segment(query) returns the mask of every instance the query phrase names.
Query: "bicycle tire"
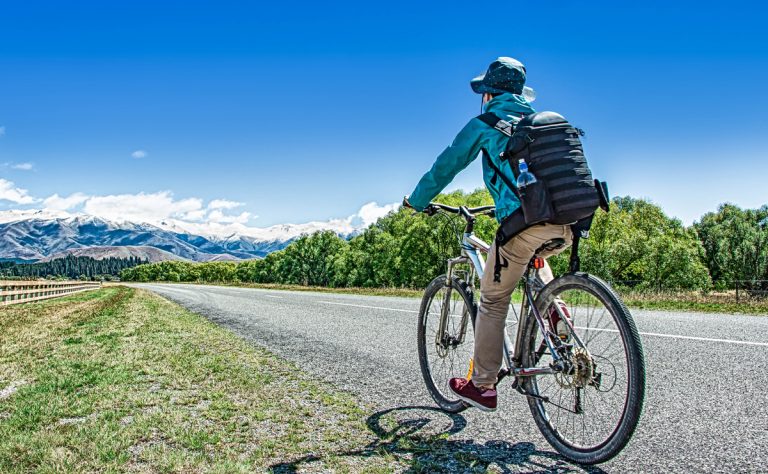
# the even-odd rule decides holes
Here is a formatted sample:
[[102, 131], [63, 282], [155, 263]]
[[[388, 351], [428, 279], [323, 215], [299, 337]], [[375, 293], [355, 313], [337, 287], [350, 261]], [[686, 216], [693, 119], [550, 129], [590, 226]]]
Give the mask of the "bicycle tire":
[[[536, 298], [537, 308], [543, 316], [555, 299], [571, 290], [585, 291], [604, 305], [613, 319], [623, 345], [627, 376], [626, 392], [623, 409], [618, 422], [609, 436], [600, 443], [593, 446], [581, 446], [569, 440], [553, 422], [547, 411], [548, 403], [532, 396], [528, 397], [529, 407], [539, 430], [548, 442], [562, 455], [569, 460], [583, 464], [598, 464], [609, 460], [618, 454], [629, 442], [639, 422], [643, 406], [645, 391], [645, 366], [641, 341], [635, 324], [629, 311], [611, 287], [599, 278], [585, 273], [571, 273], [556, 279], [545, 286]], [[523, 367], [535, 367], [542, 355], [536, 353], [537, 343], [541, 338], [535, 317], [530, 313], [526, 319], [525, 336], [524, 340], [527, 348], [522, 355]], [[527, 394], [540, 395], [536, 377], [554, 377], [554, 375], [522, 378], [522, 385]], [[606, 358], [613, 367], [615, 377], [618, 381], [616, 366]], [[606, 331], [606, 329], [580, 328], [585, 330]], [[558, 412], [556, 424], [560, 423], [560, 412]], [[574, 317], [574, 325], [578, 324]], [[581, 389], [588, 390], [590, 386]], [[586, 423], [582, 417], [582, 424]], [[596, 362], [595, 355], [591, 354]]]
[[[452, 395], [447, 386], [448, 379], [451, 375], [458, 377], [467, 375], [458, 369], [453, 373], [442, 376], [439, 380], [435, 380], [435, 375], [430, 361], [428, 348], [434, 344], [434, 334], [428, 334], [428, 323], [432, 317], [436, 322], [440, 314], [430, 310], [436, 295], [442, 294], [440, 290], [446, 287], [446, 275], [441, 275], [433, 280], [427, 287], [423, 296], [418, 318], [417, 342], [420, 368], [425, 383], [430, 395], [440, 408], [446, 412], [457, 413], [466, 409], [468, 405]], [[470, 321], [466, 332], [473, 332], [477, 309], [474, 303], [473, 293], [468, 288], [466, 283], [454, 277], [450, 280], [451, 290], [460, 296], [465, 308], [469, 311]], [[473, 344], [473, 338], [469, 341], [465, 341], [463, 345]]]

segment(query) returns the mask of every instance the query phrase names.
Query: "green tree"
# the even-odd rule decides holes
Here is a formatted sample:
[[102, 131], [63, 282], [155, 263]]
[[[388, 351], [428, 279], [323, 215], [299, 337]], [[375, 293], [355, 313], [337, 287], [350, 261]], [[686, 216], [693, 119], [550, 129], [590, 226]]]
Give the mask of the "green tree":
[[330, 286], [334, 279], [334, 261], [344, 249], [347, 243], [331, 231], [324, 231], [309, 235], [302, 235], [283, 250], [281, 258], [276, 270], [282, 283], [288, 283], [315, 286]]
[[[598, 211], [595, 216], [589, 238], [581, 241], [580, 253], [582, 270], [620, 284], [642, 288], [665, 289], [707, 289], [711, 284], [707, 269], [703, 261], [703, 249], [694, 230], [685, 228], [679, 220], [667, 217], [660, 207], [645, 200], [626, 197], [613, 198], [611, 212]], [[568, 251], [550, 260], [556, 273], [566, 272], [570, 252]]]
[[724, 204], [719, 207], [718, 211], [706, 214], [695, 226], [705, 250], [705, 260], [713, 279], [722, 287], [729, 286], [734, 279], [747, 283], [748, 288], [759, 290], [768, 290], [768, 285], [763, 280], [768, 280], [768, 206], [764, 206], [759, 209], [743, 209], [731, 204]]

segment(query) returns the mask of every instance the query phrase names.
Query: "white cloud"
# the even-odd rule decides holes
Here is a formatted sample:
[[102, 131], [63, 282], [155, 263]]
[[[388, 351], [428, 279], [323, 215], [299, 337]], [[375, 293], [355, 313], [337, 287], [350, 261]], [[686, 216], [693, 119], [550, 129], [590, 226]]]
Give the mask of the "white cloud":
[[133, 152], [132, 151], [131, 155], [133, 158], [138, 159], [144, 158], [147, 156], [147, 152], [144, 150], [137, 150]]
[[79, 192], [71, 194], [67, 197], [61, 197], [57, 194], [50, 196], [43, 201], [44, 208], [48, 210], [52, 210], [65, 211], [73, 208], [83, 203], [90, 198], [89, 196]]
[[12, 163], [11, 168], [15, 170], [19, 170], [28, 171], [33, 169], [33, 164], [28, 162], [24, 163], [13, 164]]
[[226, 200], [224, 199], [215, 199], [208, 204], [208, 209], [230, 209], [243, 206], [244, 203]]
[[17, 188], [13, 182], [0, 178], [0, 200], [5, 200], [13, 202], [17, 204], [30, 204], [38, 201], [39, 200], [29, 195], [27, 189]]
[[[177, 200], [169, 190], [151, 193], [104, 195], [89, 195], [79, 192], [64, 196], [54, 194], [44, 199], [39, 209], [0, 211], [0, 222], [3, 214], [8, 214], [7, 219], [18, 220], [30, 216], [49, 218], [79, 215], [90, 215], [118, 222], [148, 223], [168, 229], [211, 237], [227, 238], [235, 235], [267, 240], [286, 240], [305, 233], [312, 233], [322, 230], [331, 230], [340, 234], [349, 234], [367, 227], [383, 216], [399, 207], [398, 203], [379, 205], [375, 202], [366, 203], [357, 212], [349, 217], [295, 224], [287, 223], [266, 227], [249, 226], [248, 222], [258, 217], [246, 211], [235, 214], [226, 214], [233, 208], [242, 207], [244, 203], [223, 199], [213, 199], [205, 205], [203, 199], [193, 197]], [[13, 182], [0, 178], [0, 199], [20, 204], [30, 204], [42, 201], [29, 195], [27, 190], [16, 187]]]
[[[43, 209], [50, 212], [61, 211], [79, 212], [119, 222], [127, 221], [160, 225], [175, 224], [182, 227], [189, 225], [201, 226], [244, 225], [255, 216], [248, 212], [232, 215], [225, 213], [229, 209], [245, 205], [243, 203], [222, 199], [214, 199], [205, 206], [202, 199], [194, 198], [175, 199], [171, 191], [162, 192], [112, 195], [88, 195], [78, 192], [65, 197], [54, 194], [43, 200]], [[13, 188], [13, 182], [5, 186]]]
[[247, 223], [251, 216], [250, 212], [243, 212], [237, 216], [225, 215], [219, 210], [214, 210], [209, 213], [207, 218], [208, 222], [219, 223], [236, 223], [243, 224]]
[[361, 207], [357, 214], [352, 218], [360, 218], [363, 227], [367, 227], [376, 222], [380, 218], [386, 215], [390, 212], [399, 208], [401, 203], [394, 203], [380, 206], [375, 202], [369, 202]]
[[169, 218], [180, 218], [188, 213], [202, 209], [202, 200], [198, 198], [188, 198], [180, 200], [175, 200], [170, 191], [161, 191], [163, 192], [97, 196], [90, 197], [86, 202], [83, 209], [86, 214], [93, 215], [116, 221], [127, 221], [157, 223]]
[[201, 221], [205, 216], [208, 210], [202, 209], [198, 210], [191, 211], [185, 214], [182, 218], [183, 220], [188, 221]]

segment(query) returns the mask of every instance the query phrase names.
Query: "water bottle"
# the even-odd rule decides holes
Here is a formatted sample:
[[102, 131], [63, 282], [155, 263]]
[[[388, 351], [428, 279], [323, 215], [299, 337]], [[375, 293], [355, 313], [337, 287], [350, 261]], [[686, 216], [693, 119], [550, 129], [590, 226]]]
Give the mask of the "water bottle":
[[531, 225], [551, 220], [553, 216], [553, 211], [546, 186], [545, 182], [537, 180], [533, 173], [528, 170], [528, 166], [524, 159], [519, 159], [519, 173], [517, 181], [517, 186], [518, 190], [525, 222], [527, 225]]
[[519, 159], [519, 175], [517, 179], [517, 185], [518, 189], [522, 192], [526, 186], [530, 185], [537, 182], [537, 180], [533, 173], [528, 170], [527, 164], [524, 159]]

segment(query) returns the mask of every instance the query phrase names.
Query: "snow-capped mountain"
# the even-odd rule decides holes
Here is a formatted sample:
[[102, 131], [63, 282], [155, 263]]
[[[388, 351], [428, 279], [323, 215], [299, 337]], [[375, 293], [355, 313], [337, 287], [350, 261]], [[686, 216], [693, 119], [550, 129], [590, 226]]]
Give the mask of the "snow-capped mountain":
[[281, 249], [300, 236], [306, 234], [311, 234], [321, 231], [331, 231], [343, 238], [349, 238], [357, 234], [361, 230], [352, 225], [350, 219], [338, 219], [325, 222], [312, 222], [301, 224], [283, 224], [262, 228], [248, 227], [238, 223], [226, 224], [214, 224], [198, 225], [193, 223], [168, 220], [160, 222], [158, 226], [192, 243], [203, 245], [201, 239], [206, 240], [222, 248], [228, 253], [243, 258], [263, 257], [270, 253]]
[[300, 235], [323, 230], [332, 230], [344, 238], [354, 234], [355, 230], [347, 220], [281, 225], [264, 228], [251, 228], [236, 224], [223, 225], [219, 228], [207, 228], [203, 235], [195, 232], [197, 226], [184, 222], [164, 221], [157, 225], [129, 222], [117, 222], [97, 217], [84, 215], [71, 215], [64, 212], [14, 210], [0, 212], [0, 260], [38, 260], [75, 249], [95, 247], [146, 246], [157, 248], [181, 258], [197, 261], [234, 260], [263, 257], [272, 252], [283, 248]]

